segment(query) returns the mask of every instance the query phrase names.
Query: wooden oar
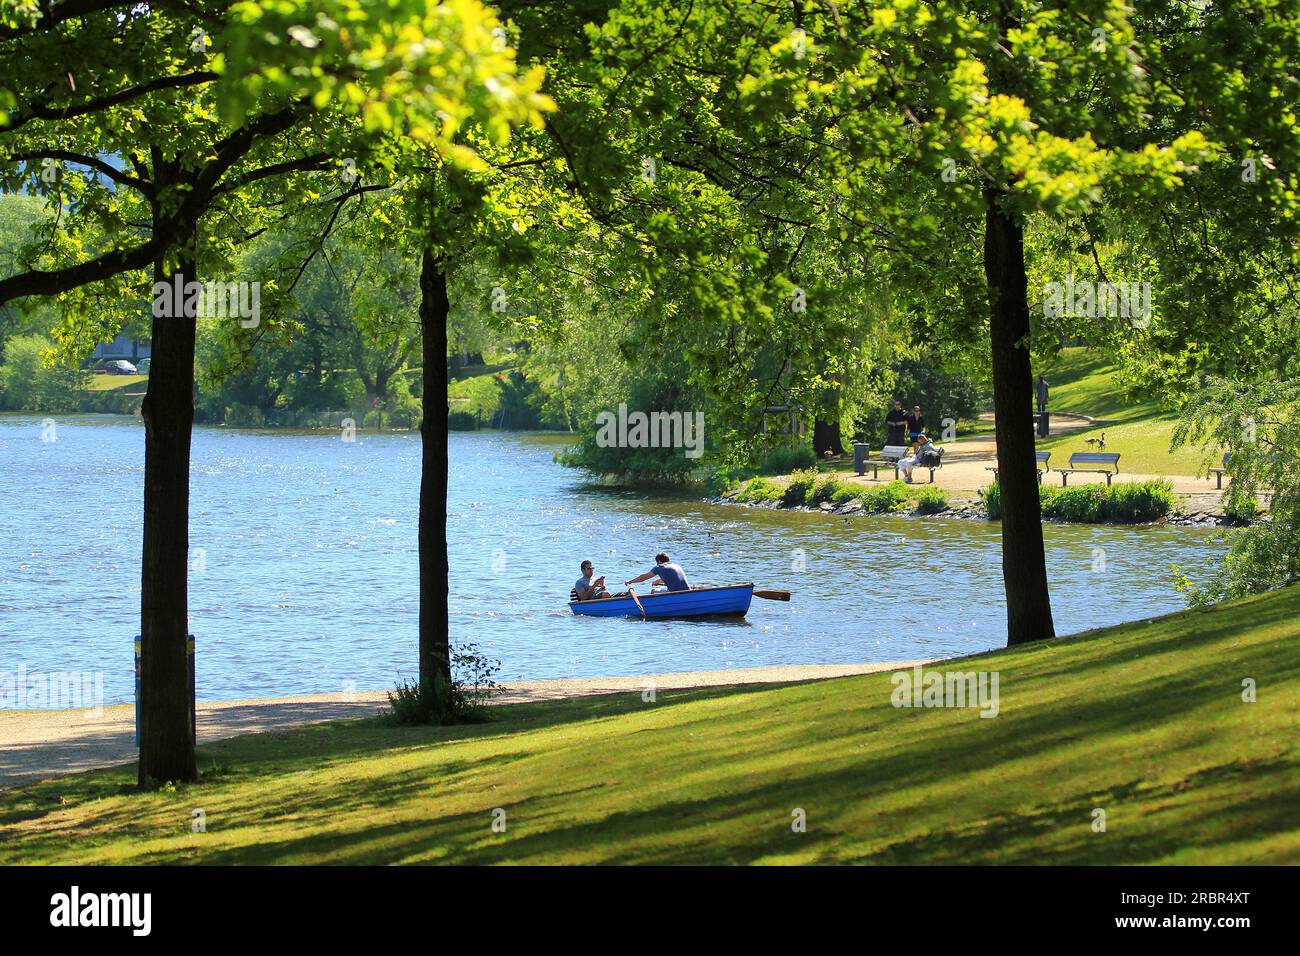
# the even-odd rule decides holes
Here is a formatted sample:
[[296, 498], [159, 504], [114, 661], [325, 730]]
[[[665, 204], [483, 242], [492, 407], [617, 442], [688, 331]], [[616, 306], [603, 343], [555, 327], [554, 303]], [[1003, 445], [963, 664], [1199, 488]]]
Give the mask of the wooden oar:
[[644, 622], [646, 619], [646, 613], [641, 603], [633, 590], [629, 585], [628, 592], [636, 604], [641, 613]]
[[752, 592], [754, 597], [765, 599], [789, 602], [792, 596], [790, 591], [786, 590], [770, 589], [756, 589]]

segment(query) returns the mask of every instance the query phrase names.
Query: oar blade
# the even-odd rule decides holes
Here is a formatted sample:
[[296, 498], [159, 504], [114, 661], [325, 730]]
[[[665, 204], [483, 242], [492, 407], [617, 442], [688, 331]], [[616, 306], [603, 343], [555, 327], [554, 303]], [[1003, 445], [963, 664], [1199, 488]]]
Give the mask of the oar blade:
[[792, 596], [790, 591], [786, 590], [770, 589], [756, 589], [752, 592], [754, 597], [770, 600], [784, 601], [789, 602]]

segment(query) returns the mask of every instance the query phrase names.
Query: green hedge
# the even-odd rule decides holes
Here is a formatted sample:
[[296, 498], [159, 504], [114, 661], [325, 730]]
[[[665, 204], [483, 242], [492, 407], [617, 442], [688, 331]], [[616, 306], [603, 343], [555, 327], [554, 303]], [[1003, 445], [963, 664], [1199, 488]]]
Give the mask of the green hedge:
[[[1079, 523], [1141, 523], [1154, 521], [1169, 514], [1175, 508], [1176, 500], [1171, 484], [1166, 481], [1154, 480], [1108, 486], [1098, 484], [1059, 488], [1039, 485], [1040, 503], [1044, 517]], [[1000, 486], [994, 482], [980, 494], [990, 520], [1001, 520]]]
[[916, 511], [921, 514], [932, 514], [946, 509], [948, 502], [946, 492], [932, 486], [916, 489], [902, 481], [894, 481], [883, 485], [871, 486], [845, 481], [833, 474], [822, 474], [810, 469], [794, 473], [785, 487], [765, 477], [752, 478], [738, 493], [735, 500], [742, 503], [779, 502], [783, 507], [816, 506], [828, 501], [836, 506], [860, 499], [865, 512], [884, 513], [906, 510], [911, 502], [916, 501]]

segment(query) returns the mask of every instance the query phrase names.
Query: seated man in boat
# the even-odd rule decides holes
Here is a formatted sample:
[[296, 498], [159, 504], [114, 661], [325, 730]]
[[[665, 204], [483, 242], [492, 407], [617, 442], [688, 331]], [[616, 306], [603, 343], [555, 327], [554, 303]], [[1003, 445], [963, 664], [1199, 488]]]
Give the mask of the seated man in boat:
[[652, 578], [656, 578], [652, 585], [664, 584], [669, 591], [688, 590], [690, 586], [684, 571], [680, 566], [672, 562], [666, 553], [661, 552], [655, 556], [656, 565], [650, 570], [624, 583], [629, 586]]
[[603, 575], [598, 578], [593, 578], [594, 572], [593, 563], [589, 560], [583, 560], [580, 567], [582, 575], [576, 582], [571, 592], [570, 601], [587, 600], [612, 597], [605, 587], [605, 580]]

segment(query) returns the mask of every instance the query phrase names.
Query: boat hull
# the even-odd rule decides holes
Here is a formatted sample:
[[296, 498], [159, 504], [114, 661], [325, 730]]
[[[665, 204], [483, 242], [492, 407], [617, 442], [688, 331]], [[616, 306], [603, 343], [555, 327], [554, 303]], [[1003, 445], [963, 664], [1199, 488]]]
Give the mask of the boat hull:
[[[729, 616], [744, 616], [750, 607], [754, 585], [750, 584], [700, 588], [674, 592], [662, 591], [638, 596], [647, 619]], [[630, 596], [595, 600], [570, 602], [569, 606], [574, 615], [602, 617], [642, 617], [641, 610]]]

